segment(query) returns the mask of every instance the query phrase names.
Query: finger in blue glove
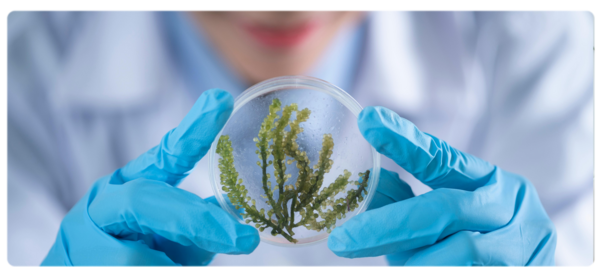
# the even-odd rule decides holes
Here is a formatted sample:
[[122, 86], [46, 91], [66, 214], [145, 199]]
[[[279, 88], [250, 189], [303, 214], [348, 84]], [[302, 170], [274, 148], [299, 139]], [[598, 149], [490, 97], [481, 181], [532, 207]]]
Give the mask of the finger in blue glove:
[[233, 107], [233, 99], [230, 94], [222, 90], [210, 90], [202, 94], [180, 125], [165, 135], [160, 144], [113, 173], [98, 180], [87, 193], [69, 212], [63, 220], [55, 243], [41, 265], [206, 265], [216, 253], [248, 254], [257, 247], [260, 239], [257, 230], [250, 226], [239, 223], [229, 213], [189, 192], [174, 188], [206, 153], [214, 139], [229, 118]]
[[553, 225], [545, 212], [531, 183], [522, 177], [502, 170], [482, 160], [453, 148], [442, 140], [420, 131], [411, 123], [384, 107], [366, 107], [359, 116], [358, 124], [364, 137], [377, 151], [390, 158], [425, 184], [435, 189], [423, 195], [393, 203], [358, 215], [333, 231], [328, 240], [329, 249], [340, 256], [353, 258], [412, 252], [405, 260], [407, 265], [550, 265], [554, 263], [554, 250], [556, 242], [556, 233]]

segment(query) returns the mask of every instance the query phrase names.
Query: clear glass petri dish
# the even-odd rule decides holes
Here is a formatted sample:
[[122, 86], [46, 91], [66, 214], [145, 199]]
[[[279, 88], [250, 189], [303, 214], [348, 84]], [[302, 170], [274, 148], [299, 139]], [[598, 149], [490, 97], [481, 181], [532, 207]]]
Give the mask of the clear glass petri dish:
[[[325, 190], [336, 182], [342, 182], [338, 187], [346, 181], [335, 181], [345, 173], [349, 183], [336, 195], [331, 197], [332, 204], [321, 209], [323, 213], [331, 210], [336, 205], [353, 205], [348, 201], [354, 201], [354, 209], [346, 208], [344, 215], [338, 215], [330, 229], [340, 225], [349, 219], [366, 210], [375, 193], [380, 171], [380, 154], [362, 137], [357, 124], [357, 117], [362, 109], [359, 103], [343, 90], [323, 80], [305, 76], [283, 76], [264, 81], [249, 88], [236, 98], [232, 115], [220, 133], [212, 144], [209, 154], [209, 172], [212, 189], [221, 207], [235, 217], [241, 224], [249, 221], [239, 216], [244, 209], [235, 209], [221, 183], [220, 154], [217, 153], [217, 146], [222, 135], [227, 135], [232, 148], [233, 162], [238, 180], [241, 179], [249, 197], [254, 201], [256, 210], [264, 209], [264, 213], [277, 212], [282, 216], [286, 211], [285, 225], [297, 225], [292, 229], [293, 235], [288, 233], [287, 238], [280, 234], [273, 235], [273, 228], [260, 221], [258, 225], [251, 221], [247, 224], [259, 227], [266, 227], [260, 233], [261, 241], [280, 246], [303, 246], [326, 240], [329, 234], [326, 227], [319, 231], [310, 225], [298, 226], [299, 222], [309, 219], [306, 211], [292, 211], [293, 198], [279, 206], [280, 211], [275, 211], [269, 202], [271, 197], [276, 206], [280, 190], [274, 171], [274, 164], [268, 166], [265, 171], [271, 175], [267, 179], [269, 186], [265, 185], [263, 179], [264, 174], [257, 140], [263, 121], [269, 114], [269, 107], [276, 98], [280, 101], [281, 107], [296, 104], [298, 109], [290, 116], [290, 122], [294, 120], [301, 109], [308, 108], [310, 115], [306, 121], [300, 124], [303, 130], [295, 139], [298, 154], [304, 152], [310, 162], [311, 172], [318, 173], [320, 152], [323, 148], [325, 135], [329, 135], [333, 141], [333, 147], [330, 153], [331, 165], [327, 173], [322, 174], [322, 184], [317, 183], [312, 185], [318, 191], [312, 200], [307, 195], [303, 201], [309, 208]], [[286, 173], [289, 177], [285, 183], [284, 190], [292, 190], [298, 189], [299, 164], [286, 155]], [[274, 226], [280, 221], [274, 213], [270, 218]], [[325, 223], [321, 215], [314, 211], [319, 216], [313, 221]], [[301, 198], [297, 198], [295, 208], [303, 204]], [[359, 200], [357, 196], [360, 187], [367, 192], [361, 192]], [[272, 189], [270, 198], [265, 188]], [[290, 125], [284, 129], [289, 134]], [[273, 161], [273, 155], [269, 155], [268, 160]], [[362, 184], [367, 175], [367, 183]], [[291, 237], [296, 242], [289, 242]], [[266, 213], [263, 217], [269, 219]], [[282, 112], [278, 112], [279, 119]], [[295, 223], [291, 219], [293, 214]]]

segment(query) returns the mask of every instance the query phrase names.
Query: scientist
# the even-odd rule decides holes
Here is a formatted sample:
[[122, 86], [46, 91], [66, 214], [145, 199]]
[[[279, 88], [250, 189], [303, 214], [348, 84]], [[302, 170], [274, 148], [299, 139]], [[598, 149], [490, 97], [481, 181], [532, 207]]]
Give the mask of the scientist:
[[[198, 13], [98, 12], [70, 13], [12, 12], [8, 18], [8, 261], [13, 265], [331, 265], [588, 265], [593, 261], [592, 214], [593, 17], [590, 13], [564, 12], [551, 13], [391, 12], [367, 13], [345, 12], [204, 12]], [[216, 204], [209, 187], [206, 152], [231, 113], [234, 98], [250, 85], [275, 76], [305, 74], [329, 81], [347, 91], [365, 108], [357, 118], [361, 134], [383, 155], [381, 180], [369, 210], [333, 230], [327, 242], [294, 250], [260, 243], [257, 230], [238, 223]]]

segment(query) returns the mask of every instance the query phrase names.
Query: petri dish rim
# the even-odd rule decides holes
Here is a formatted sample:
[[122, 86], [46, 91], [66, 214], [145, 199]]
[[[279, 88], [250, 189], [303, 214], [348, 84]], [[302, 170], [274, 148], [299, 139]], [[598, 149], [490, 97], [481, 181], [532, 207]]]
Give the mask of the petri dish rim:
[[[356, 118], [363, 108], [353, 97], [340, 88], [326, 81], [317, 78], [306, 76], [282, 76], [263, 81], [247, 89], [234, 100], [234, 107], [230, 117], [230, 120], [237, 111], [250, 101], [255, 98], [270, 92], [285, 89], [308, 89], [315, 90], [330, 95], [352, 112]], [[217, 182], [215, 174], [216, 147], [223, 130], [229, 122], [228, 121], [212, 143], [209, 153], [209, 178], [213, 192], [222, 209], [226, 210], [230, 214], [239, 222], [245, 224], [232, 207], [229, 206], [226, 201], [220, 194], [221, 192], [218, 187], [221, 184]], [[380, 167], [380, 154], [371, 146], [373, 165], [371, 179], [367, 188], [368, 193], [366, 198], [356, 211], [355, 216], [365, 211], [373, 198], [376, 190], [379, 179]], [[260, 234], [261, 242], [265, 242], [274, 245], [286, 247], [294, 247], [312, 245], [326, 240], [329, 235], [326, 231], [322, 233], [310, 239], [310, 241], [299, 244], [277, 242], [265, 238]]]

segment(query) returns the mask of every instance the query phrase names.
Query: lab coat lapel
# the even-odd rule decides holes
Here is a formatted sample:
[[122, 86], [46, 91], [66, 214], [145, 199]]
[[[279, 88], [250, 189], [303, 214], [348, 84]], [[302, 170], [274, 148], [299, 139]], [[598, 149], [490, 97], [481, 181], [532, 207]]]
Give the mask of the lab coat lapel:
[[367, 34], [364, 56], [358, 75], [359, 79], [355, 87], [355, 97], [360, 104], [364, 106], [384, 105], [411, 115], [416, 114], [423, 105], [424, 99], [422, 93], [422, 78], [420, 65], [417, 60], [417, 51], [412, 43], [411, 36], [410, 15], [406, 13], [388, 12], [378, 12], [369, 17], [370, 22]]
[[84, 110], [103, 110], [126, 109], [145, 106], [166, 89], [166, 85], [169, 81], [169, 66], [166, 48], [156, 14], [144, 12], [120, 12], [116, 13], [96, 13], [86, 18], [76, 35], [76, 40], [66, 60], [65, 66], [62, 70], [53, 92], [56, 108], [76, 108]]
[[166, 132], [176, 126], [193, 104], [193, 99], [187, 95], [180, 79], [170, 61], [159, 20], [154, 13], [141, 13], [119, 12], [117, 13], [94, 13], [81, 18], [80, 28], [74, 36], [72, 47], [65, 58], [65, 62], [55, 85], [51, 90], [49, 101], [62, 131], [61, 136], [69, 149], [70, 157], [79, 179], [76, 185], [89, 186], [98, 178], [113, 171], [157, 144]]
[[417, 13], [379, 12], [371, 15], [363, 59], [355, 88], [354, 97], [363, 106], [384, 106], [395, 111], [403, 117], [414, 122], [426, 131], [433, 133], [460, 147], [466, 147], [470, 135], [485, 103], [485, 85], [473, 82], [482, 75], [478, 65], [473, 58], [474, 39], [471, 34], [473, 26], [469, 21], [471, 13], [421, 12]]

